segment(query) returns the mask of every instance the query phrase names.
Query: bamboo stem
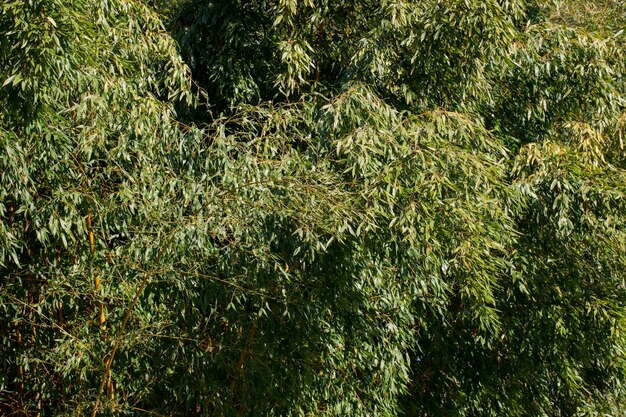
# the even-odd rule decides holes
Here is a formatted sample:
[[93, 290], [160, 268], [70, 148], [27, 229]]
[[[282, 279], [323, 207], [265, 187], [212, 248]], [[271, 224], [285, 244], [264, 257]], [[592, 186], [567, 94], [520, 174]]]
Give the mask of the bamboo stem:
[[[18, 391], [19, 397], [23, 399], [24, 389], [24, 375], [23, 366], [20, 362], [17, 371]], [[20, 329], [20, 325], [18, 322], [16, 325], [16, 336], [19, 352], [20, 350], [20, 361], [21, 359], [21, 353], [23, 344], [22, 335]]]
[[113, 398], [114, 392], [112, 380], [112, 377], [110, 369], [108, 370], [107, 393], [107, 399], [112, 400]]
[[[88, 211], [86, 222], [88, 233], [88, 241], [91, 254], [94, 255], [96, 250], [95, 245], [95, 238], [93, 230], [91, 213], [92, 212]], [[97, 304], [98, 314], [98, 321], [100, 326], [102, 330], [106, 330], [106, 315], [103, 303], [99, 301]], [[96, 293], [97, 294], [100, 287], [100, 279], [97, 271], [94, 275], [94, 285]]]
[[62, 326], [64, 321], [63, 312], [63, 303], [61, 302], [59, 302], [58, 313], [58, 320], [59, 326]]
[[238, 378], [238, 376], [243, 375], [243, 373], [245, 362], [251, 350], [258, 323], [259, 317], [258, 315], [253, 322], [247, 339], [245, 348], [241, 352], [236, 368], [236, 372], [230, 385], [230, 395], [232, 399], [234, 396], [235, 390]]
[[36, 417], [41, 417], [41, 398], [40, 400], [41, 394], [39, 393], [38, 392], [36, 396], [37, 404], [37, 412]]
[[86, 222], [88, 233], [88, 238], [90, 250], [92, 254], [92, 256], [95, 252], [95, 241], [93, 232], [92, 227], [92, 222], [91, 213], [88, 211]]
[[[105, 372], [101, 381], [98, 392], [98, 395], [92, 411], [91, 417], [96, 417], [104, 388], [107, 382], [111, 367], [117, 351], [119, 348], [124, 335], [124, 331], [130, 319], [132, 313], [152, 274], [146, 272], [146, 273], [136, 292], [130, 305], [126, 311], [124, 318], [119, 330], [109, 357], [105, 363]], [[158, 263], [164, 255], [167, 250], [173, 242], [175, 235], [173, 232], [169, 239], [158, 254], [153, 263]]]

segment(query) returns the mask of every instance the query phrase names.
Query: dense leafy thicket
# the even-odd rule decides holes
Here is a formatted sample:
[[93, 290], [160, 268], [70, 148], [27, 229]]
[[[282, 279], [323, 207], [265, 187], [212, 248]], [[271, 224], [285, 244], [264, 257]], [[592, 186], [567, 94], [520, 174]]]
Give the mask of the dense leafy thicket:
[[6, 0], [0, 8], [0, 411], [7, 415], [112, 415], [509, 416], [625, 415], [626, 391], [626, 100], [624, 35], [615, 31], [626, 18], [622, 1], [605, 2], [611, 22], [574, 13], [576, 2], [476, 1], [188, 0], [176, 3], [129, 0]]

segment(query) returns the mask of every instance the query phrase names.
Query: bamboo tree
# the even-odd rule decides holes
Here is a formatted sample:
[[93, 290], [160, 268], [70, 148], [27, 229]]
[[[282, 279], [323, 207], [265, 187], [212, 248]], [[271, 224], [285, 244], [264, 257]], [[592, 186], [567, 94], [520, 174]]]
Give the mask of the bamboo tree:
[[620, 2], [611, 2], [611, 21], [582, 16], [574, 2], [504, 1], [328, 1], [324, 0], [143, 2], [137, 0], [4, 2], [0, 7], [0, 311], [0, 413], [11, 415], [129, 415], [141, 412], [163, 415], [468, 416], [624, 415], [626, 237], [625, 68]]

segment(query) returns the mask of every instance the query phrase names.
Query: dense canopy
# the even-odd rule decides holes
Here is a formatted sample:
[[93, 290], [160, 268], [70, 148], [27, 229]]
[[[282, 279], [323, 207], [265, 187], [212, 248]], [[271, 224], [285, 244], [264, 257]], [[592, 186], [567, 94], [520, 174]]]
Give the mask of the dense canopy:
[[0, 9], [0, 415], [411, 416], [626, 416], [626, 45], [624, 1], [457, 0], [186, 0], [175, 2], [135, 0], [5, 0]]

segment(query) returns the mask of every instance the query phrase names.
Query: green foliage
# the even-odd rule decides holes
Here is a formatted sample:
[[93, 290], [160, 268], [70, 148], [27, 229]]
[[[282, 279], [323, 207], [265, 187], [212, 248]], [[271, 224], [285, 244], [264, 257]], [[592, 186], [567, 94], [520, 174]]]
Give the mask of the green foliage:
[[595, 32], [606, 35], [623, 30], [626, 19], [624, 12], [626, 4], [623, 0], [601, 0], [593, 2], [588, 2], [576, 0], [559, 1], [555, 0], [548, 6], [546, 11], [550, 19], [556, 22], [564, 24], [571, 27], [575, 27], [586, 31]]
[[[574, 4], [514, 1], [348, 1], [304, 0], [143, 2], [138, 0], [5, 1], [0, 8], [0, 332], [0, 412], [9, 415], [135, 415], [488, 416], [625, 415], [626, 190], [626, 93], [623, 36], [591, 19], [562, 17]], [[625, 20], [617, 1], [613, 3], [612, 23]]]

